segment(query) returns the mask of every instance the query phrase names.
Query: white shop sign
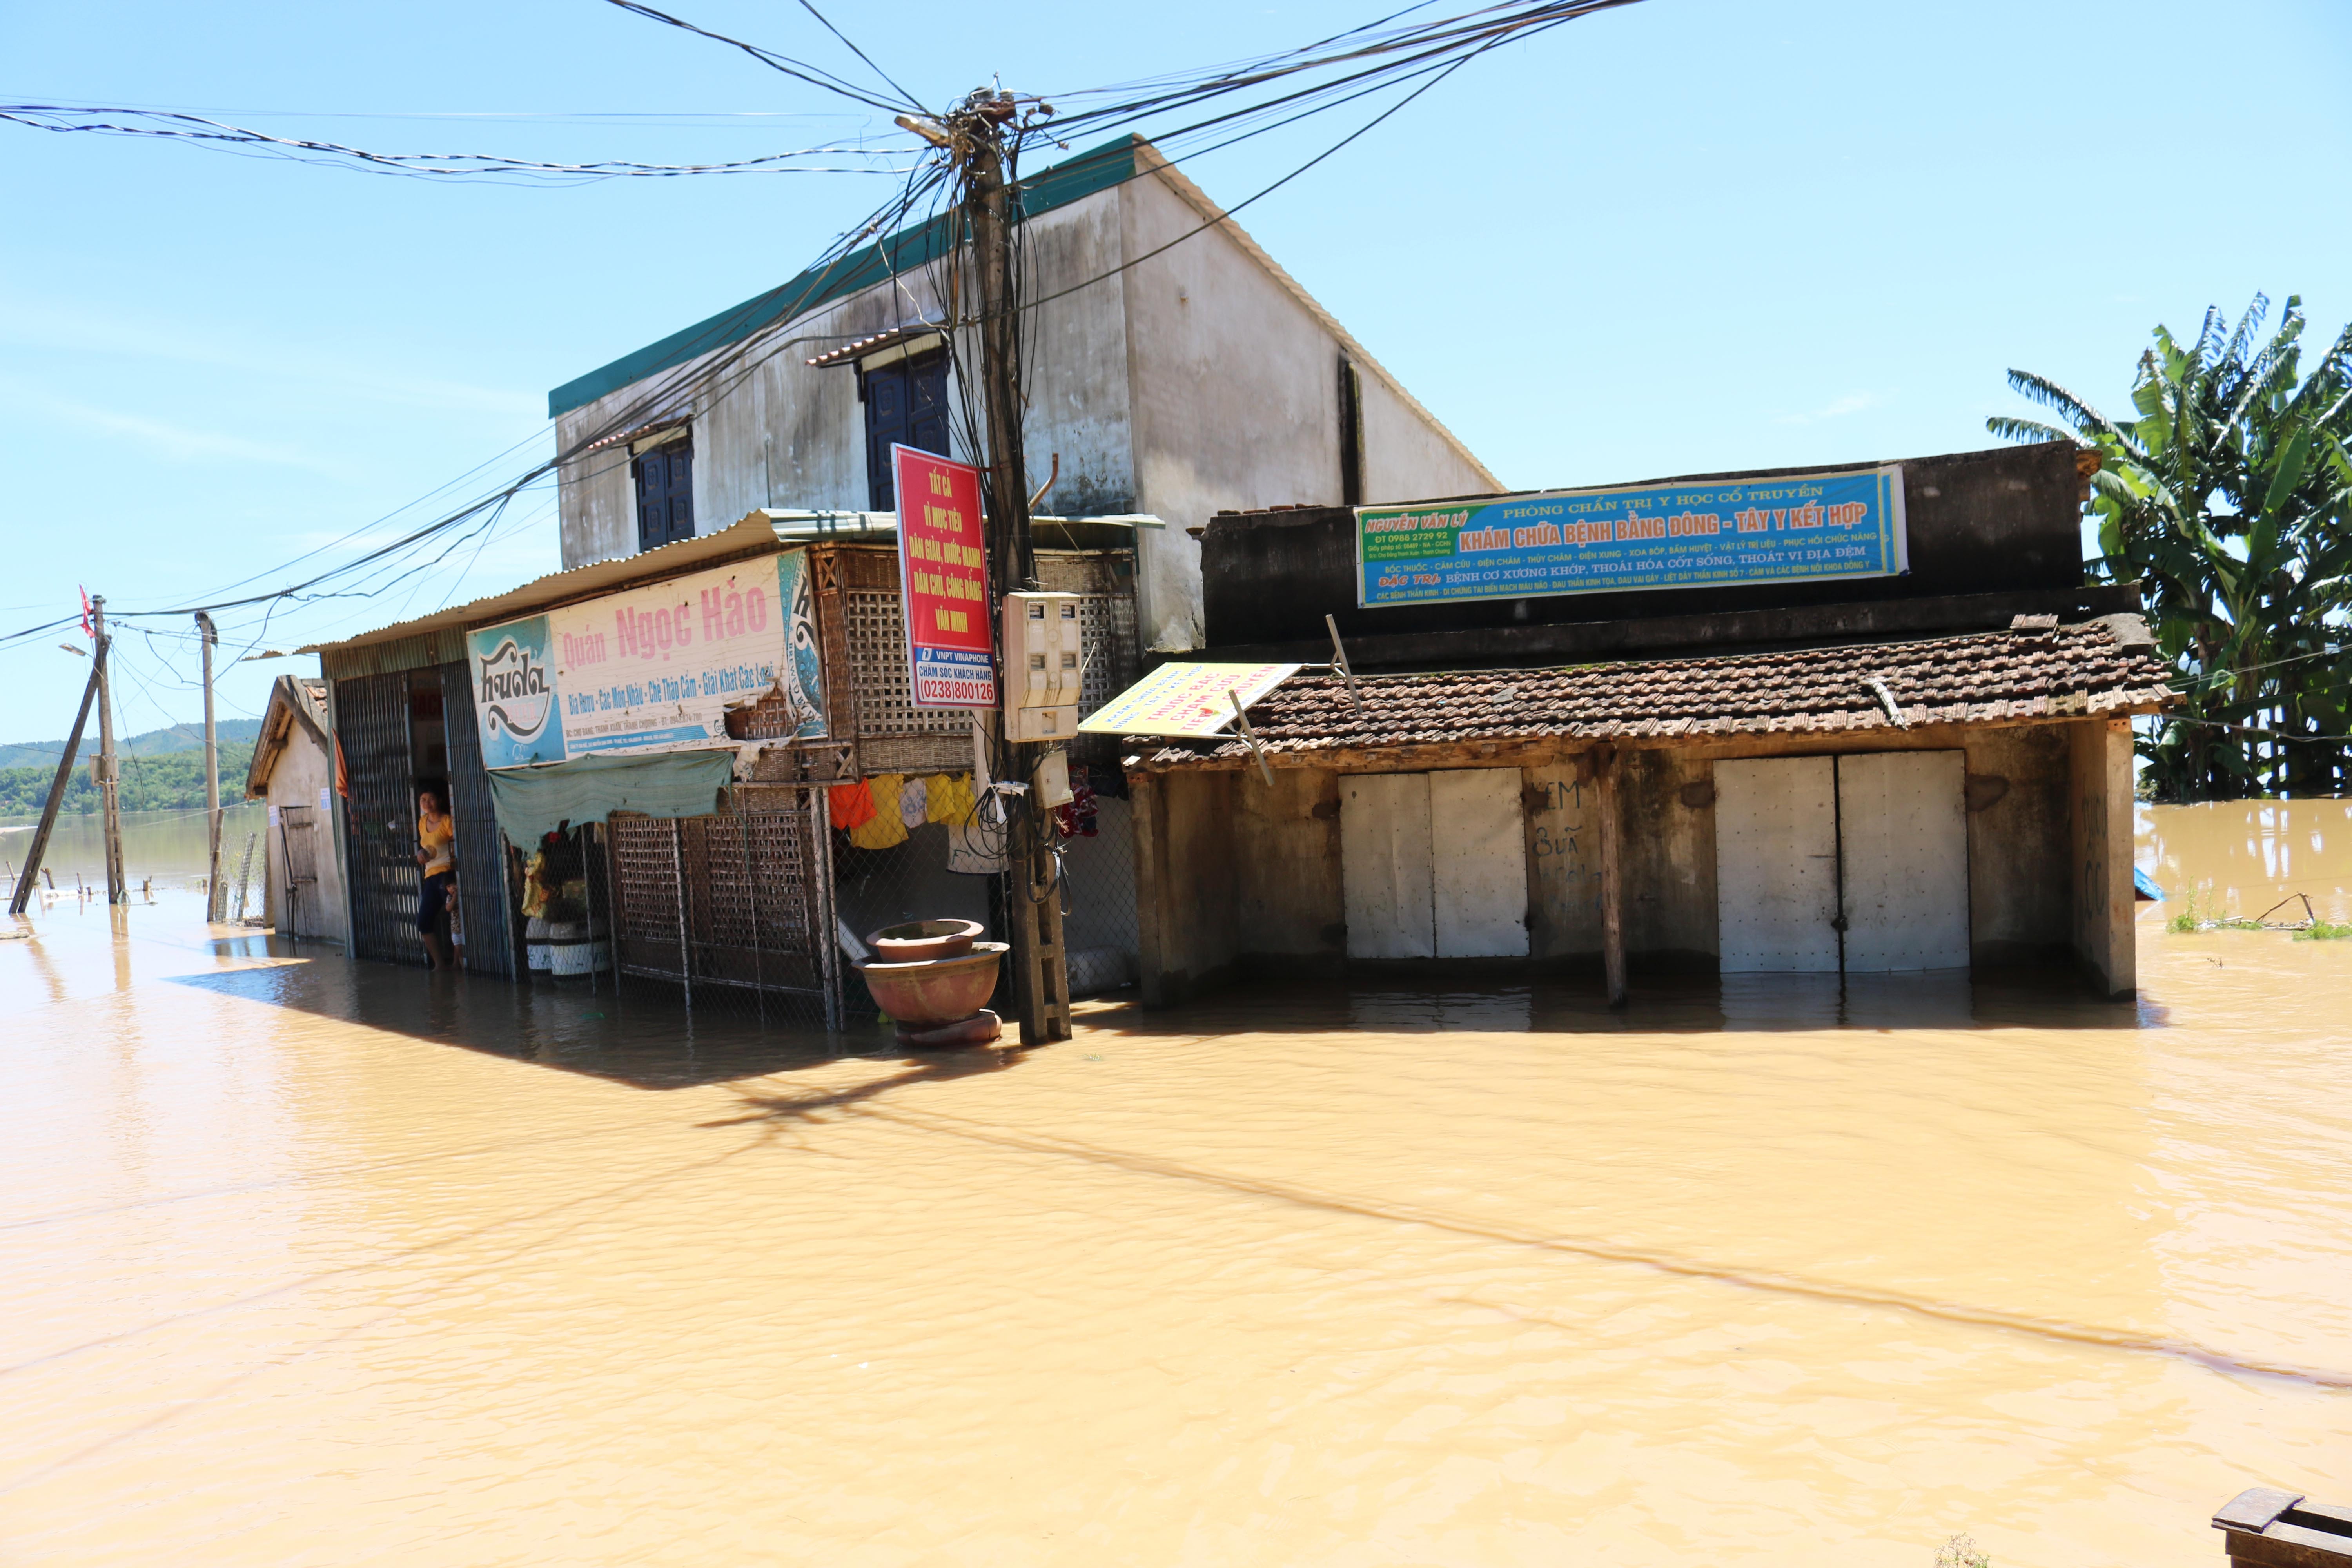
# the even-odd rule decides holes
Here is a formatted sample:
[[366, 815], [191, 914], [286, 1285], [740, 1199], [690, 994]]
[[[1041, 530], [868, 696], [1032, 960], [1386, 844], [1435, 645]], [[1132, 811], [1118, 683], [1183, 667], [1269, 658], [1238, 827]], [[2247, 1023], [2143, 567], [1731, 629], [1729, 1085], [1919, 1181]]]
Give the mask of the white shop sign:
[[799, 720], [793, 739], [822, 738], [826, 732], [813, 607], [803, 552], [792, 552], [624, 591], [467, 635], [485, 765], [496, 769], [596, 755], [727, 747], [726, 711], [781, 692]]

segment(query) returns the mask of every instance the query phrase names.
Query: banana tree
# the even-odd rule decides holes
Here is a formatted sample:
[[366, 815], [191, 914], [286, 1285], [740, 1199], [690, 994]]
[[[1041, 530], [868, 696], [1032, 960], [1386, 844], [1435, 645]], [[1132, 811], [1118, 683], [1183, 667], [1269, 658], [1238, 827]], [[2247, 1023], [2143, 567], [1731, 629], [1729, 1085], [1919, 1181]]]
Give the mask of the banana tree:
[[1996, 437], [2032, 441], [2072, 439], [2101, 458], [2091, 497], [2099, 552], [2087, 564], [2095, 580], [2140, 582], [2160, 651], [2179, 668], [2182, 705], [2139, 742], [2158, 798], [2184, 800], [2335, 793], [2352, 785], [2346, 738], [2352, 708], [2352, 654], [2344, 650], [2352, 591], [2352, 326], [2347, 328], [2305, 375], [2299, 364], [2305, 317], [2292, 296], [2277, 330], [2256, 346], [2269, 303], [2259, 295], [2233, 329], [2212, 309], [2190, 344], [2159, 326], [2140, 359], [2131, 395], [2137, 418], [2117, 422], [2049, 378], [2012, 369], [2011, 388], [2063, 417], [2067, 427], [2010, 416], [1987, 420]]

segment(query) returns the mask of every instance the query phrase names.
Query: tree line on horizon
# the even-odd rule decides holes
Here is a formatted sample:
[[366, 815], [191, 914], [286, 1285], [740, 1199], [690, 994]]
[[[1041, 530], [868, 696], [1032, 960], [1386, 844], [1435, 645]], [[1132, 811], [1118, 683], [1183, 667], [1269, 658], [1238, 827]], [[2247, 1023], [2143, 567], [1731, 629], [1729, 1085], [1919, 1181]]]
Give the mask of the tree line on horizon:
[[2304, 372], [2301, 298], [2291, 296], [2276, 331], [2262, 337], [2269, 302], [2259, 294], [2233, 328], [2217, 308], [2209, 309], [2195, 340], [2184, 343], [2160, 325], [2139, 359], [2130, 395], [2137, 418], [2114, 420], [2066, 388], [2031, 372], [2011, 370], [2010, 385], [2065, 420], [2064, 426], [2000, 416], [1986, 422], [1994, 436], [2022, 441], [2068, 440], [2099, 454], [2090, 503], [2099, 550], [2085, 564], [2093, 581], [2139, 584], [2160, 654], [2175, 667], [2179, 706], [2138, 735], [2144, 784], [2155, 799], [2174, 802], [2352, 794], [2352, 659], [2345, 632], [2352, 615], [2352, 324]]
[[[184, 809], [205, 805], [205, 788], [202, 752], [173, 752], [147, 757], [124, 756], [121, 761], [120, 806], [125, 811]], [[29, 816], [44, 811], [56, 770], [53, 764], [0, 769], [0, 816]], [[224, 741], [219, 747], [220, 794], [225, 805], [241, 801], [255, 744], [250, 741]], [[71, 776], [59, 809], [64, 814], [97, 813], [101, 807], [88, 762], [79, 762]]]

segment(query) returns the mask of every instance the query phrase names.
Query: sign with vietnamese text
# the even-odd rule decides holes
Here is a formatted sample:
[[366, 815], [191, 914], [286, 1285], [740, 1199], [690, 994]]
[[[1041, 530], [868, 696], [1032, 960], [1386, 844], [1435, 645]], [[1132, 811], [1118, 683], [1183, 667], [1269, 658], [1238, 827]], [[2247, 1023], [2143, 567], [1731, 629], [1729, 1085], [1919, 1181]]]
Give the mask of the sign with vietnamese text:
[[1906, 571], [1902, 468], [1897, 465], [1853, 471], [1555, 492], [1450, 504], [1356, 509], [1356, 552], [1360, 606], [1371, 607], [1633, 590], [1685, 588], [1895, 575]]
[[993, 709], [998, 701], [988, 593], [988, 564], [982, 532], [979, 468], [898, 444], [893, 453], [904, 621], [908, 647], [912, 705], [933, 708]]
[[523, 620], [468, 633], [477, 721], [486, 767], [502, 768], [562, 761], [570, 757], [733, 746], [724, 726], [727, 710], [774, 698], [794, 722], [789, 740], [818, 739], [826, 733], [812, 592], [803, 552], [790, 552], [602, 596]]
[[1207, 739], [1223, 733], [1235, 718], [1231, 694], [1237, 694], [1244, 709], [1302, 668], [1295, 663], [1244, 663], [1172, 662], [1160, 666], [1084, 720], [1079, 731], [1117, 735], [1142, 734]]

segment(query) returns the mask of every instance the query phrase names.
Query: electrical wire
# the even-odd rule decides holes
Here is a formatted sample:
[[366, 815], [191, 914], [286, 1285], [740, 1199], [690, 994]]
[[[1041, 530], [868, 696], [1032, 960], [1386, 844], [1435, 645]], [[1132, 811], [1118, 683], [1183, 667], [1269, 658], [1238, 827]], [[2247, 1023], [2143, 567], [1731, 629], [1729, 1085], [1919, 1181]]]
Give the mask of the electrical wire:
[[[902, 95], [897, 101], [878, 97], [821, 68], [704, 27], [635, 0], [607, 0], [623, 10], [730, 47], [781, 73], [886, 112], [906, 110], [922, 110], [922, 105], [885, 76], [883, 79]], [[843, 37], [820, 16], [816, 18], [838, 37]], [[852, 45], [861, 60], [866, 58]]]
[[51, 104], [0, 104], [0, 121], [56, 133], [81, 132], [190, 142], [226, 151], [383, 174], [446, 179], [477, 176], [508, 176], [520, 183], [585, 184], [608, 179], [758, 173], [866, 174], [880, 172], [871, 163], [853, 165], [806, 165], [793, 160], [845, 154], [871, 159], [890, 155], [861, 147], [835, 145], [703, 164], [662, 164], [619, 161], [562, 163], [472, 153], [381, 153], [309, 138], [283, 137], [194, 114], [116, 106], [83, 110]]
[[[943, 216], [947, 244], [927, 258], [935, 299], [949, 301], [950, 354], [960, 330], [976, 324], [954, 319], [953, 306], [966, 292], [954, 274], [958, 258], [970, 254], [960, 205], [942, 215], [935, 208], [950, 184], [942, 162], [929, 159], [907, 169], [904, 189], [860, 226], [826, 247], [797, 299], [779, 300], [788, 284], [713, 319], [705, 335], [715, 343], [712, 356], [690, 356], [672, 372], [650, 380], [545, 462], [479, 498], [357, 556], [274, 590], [156, 611], [114, 610], [115, 616], [168, 616], [269, 606], [262, 625], [284, 604], [376, 596], [401, 580], [417, 593], [416, 573], [429, 570], [471, 541], [478, 561], [517, 495], [602, 444], [688, 403], [721, 401], [763, 361], [794, 342], [846, 340], [848, 334], [784, 335], [869, 237], [882, 234], [870, 254], [881, 261], [888, 282], [904, 289], [903, 257]], [[1507, 41], [1637, 0], [1568, 0], [1564, 3], [1496, 5], [1383, 33], [1380, 27], [1427, 6], [1414, 6], [1308, 46], [1202, 75], [1160, 79], [1145, 96], [1055, 120], [1054, 130], [1188, 106], [1319, 68], [1370, 61], [1360, 68], [1168, 132], [1171, 139], [1226, 129], [1226, 139], [1180, 155], [1189, 159], [1280, 128], [1390, 86], [1419, 79], [1419, 85], [1339, 141], [1213, 219], [1148, 253], [1045, 296], [1029, 299], [1017, 270], [1014, 294], [1024, 348], [1035, 353], [1037, 310], [1043, 306], [1108, 279], [1214, 226], [1339, 153], [1475, 58]], [[629, 0], [608, 0], [625, 10], [743, 51], [770, 67], [877, 109], [895, 106], [833, 74]], [[719, 172], [810, 154], [801, 153], [722, 165], [507, 164], [569, 174], [594, 172]], [[228, 587], [247, 586], [351, 542], [467, 478], [462, 476], [371, 524]], [[357, 149], [266, 136], [193, 116], [178, 118], [279, 147], [357, 155]], [[968, 449], [985, 449], [969, 395], [971, 377], [958, 375]], [[74, 623], [71, 616], [0, 636], [2, 647]], [[810, 5], [811, 14], [898, 92], [903, 89]], [[728, 343], [747, 317], [769, 311], [767, 324]], [[934, 202], [931, 216], [911, 230], [901, 226], [927, 198]], [[1018, 134], [1007, 156], [1007, 176], [1018, 192]], [[1016, 268], [1024, 262], [1026, 225], [1015, 219]], [[436, 540], [440, 550], [419, 567], [412, 560]], [[379, 161], [404, 157], [447, 159], [464, 155], [362, 155]], [[474, 474], [499, 460], [494, 458], [468, 471]], [[143, 128], [107, 127], [131, 133]]]

